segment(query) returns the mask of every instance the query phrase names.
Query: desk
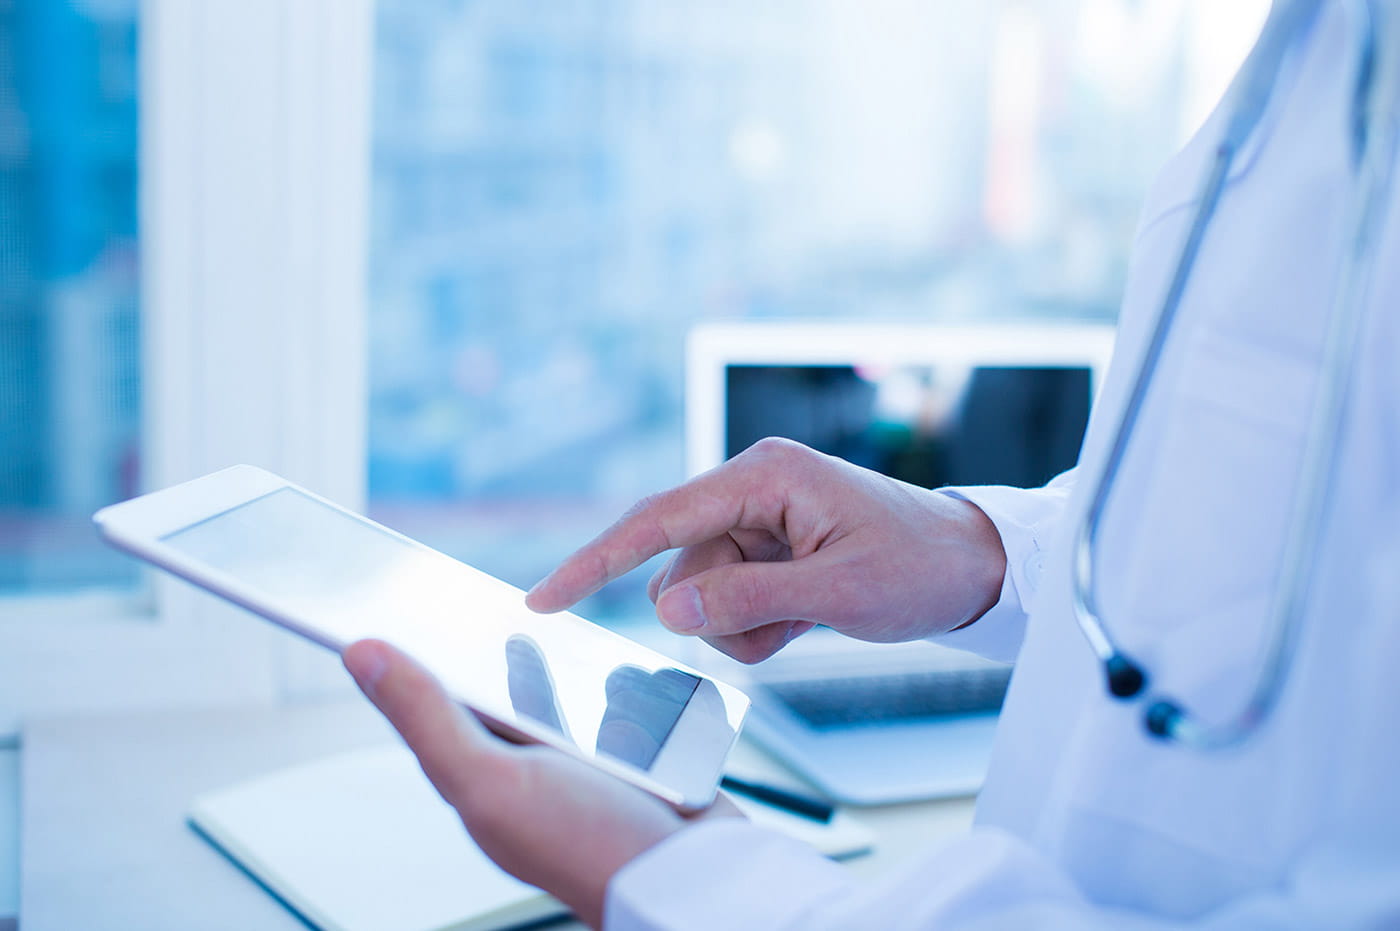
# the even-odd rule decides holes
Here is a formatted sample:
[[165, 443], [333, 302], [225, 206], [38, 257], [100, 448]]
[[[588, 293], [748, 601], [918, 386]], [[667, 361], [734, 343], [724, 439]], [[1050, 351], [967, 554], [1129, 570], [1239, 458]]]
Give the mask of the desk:
[[[22, 825], [21, 931], [56, 931], [118, 929], [260, 928], [269, 931], [305, 931], [305, 926], [186, 827], [185, 810], [192, 796], [279, 768], [343, 751], [381, 743], [391, 737], [388, 727], [365, 701], [325, 705], [34, 721], [24, 729], [21, 757]], [[886, 873], [941, 835], [965, 829], [972, 815], [970, 799], [862, 809], [857, 815], [879, 833], [876, 853], [849, 861], [853, 873], [863, 877]], [[744, 754], [760, 753], [752, 747], [740, 747]], [[580, 927], [565, 921], [553, 927]]]

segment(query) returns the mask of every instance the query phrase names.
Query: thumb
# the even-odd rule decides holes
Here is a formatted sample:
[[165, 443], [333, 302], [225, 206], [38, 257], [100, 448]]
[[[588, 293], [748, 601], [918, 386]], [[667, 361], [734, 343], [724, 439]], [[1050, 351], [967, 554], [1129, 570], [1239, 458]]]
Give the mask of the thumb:
[[830, 624], [851, 613], [851, 606], [860, 604], [861, 593], [818, 555], [799, 560], [778, 562], [745, 562], [716, 567], [690, 577], [666, 590], [657, 600], [657, 613], [662, 623], [675, 632], [707, 636], [725, 636], [748, 631], [776, 622], [794, 620]]
[[491, 780], [494, 771], [510, 763], [506, 748], [477, 721], [450, 698], [435, 677], [415, 661], [383, 641], [367, 640], [350, 645], [341, 656], [344, 664], [361, 689], [397, 731], [417, 757], [427, 777], [450, 804], [461, 807], [473, 783]]

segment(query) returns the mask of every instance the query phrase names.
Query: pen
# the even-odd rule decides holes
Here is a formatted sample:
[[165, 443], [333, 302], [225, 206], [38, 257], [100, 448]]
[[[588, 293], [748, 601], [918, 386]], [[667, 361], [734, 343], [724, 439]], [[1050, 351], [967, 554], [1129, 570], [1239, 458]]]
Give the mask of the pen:
[[832, 819], [835, 810], [833, 805], [822, 800], [805, 796], [772, 786], [747, 781], [726, 775], [720, 781], [721, 787], [735, 793], [749, 797], [797, 815], [827, 824]]

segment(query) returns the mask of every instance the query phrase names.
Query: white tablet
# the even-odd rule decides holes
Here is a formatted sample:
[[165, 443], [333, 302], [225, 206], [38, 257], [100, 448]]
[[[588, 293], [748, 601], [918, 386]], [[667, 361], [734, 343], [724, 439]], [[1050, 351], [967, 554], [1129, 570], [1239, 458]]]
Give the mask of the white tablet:
[[434, 672], [452, 696], [501, 733], [549, 744], [658, 795], [684, 811], [708, 806], [749, 704], [742, 692], [572, 614], [539, 615], [527, 610], [521, 590], [336, 505], [262, 469], [241, 465], [100, 510], [93, 518], [103, 536], [113, 544], [335, 651], [368, 636], [391, 642]]

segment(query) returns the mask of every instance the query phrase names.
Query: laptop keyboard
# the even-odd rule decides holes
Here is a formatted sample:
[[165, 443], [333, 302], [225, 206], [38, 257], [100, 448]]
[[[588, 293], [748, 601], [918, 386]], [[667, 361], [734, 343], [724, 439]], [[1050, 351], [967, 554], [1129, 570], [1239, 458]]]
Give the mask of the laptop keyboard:
[[922, 672], [902, 671], [895, 673], [765, 682], [763, 686], [811, 727], [825, 729], [995, 711], [1000, 709], [1011, 674], [1009, 666], [989, 666], [979, 668]]

